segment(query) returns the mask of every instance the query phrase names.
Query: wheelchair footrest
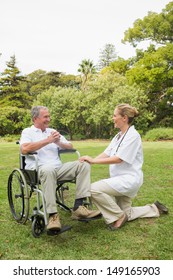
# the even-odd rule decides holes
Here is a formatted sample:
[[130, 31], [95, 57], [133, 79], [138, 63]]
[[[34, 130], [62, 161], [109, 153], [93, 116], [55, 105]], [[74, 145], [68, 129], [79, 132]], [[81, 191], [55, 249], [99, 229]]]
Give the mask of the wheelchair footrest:
[[96, 220], [102, 218], [102, 214], [100, 212], [100, 214], [94, 217], [90, 218], [85, 218], [77, 219], [77, 221], [86, 222], [93, 221], [91, 220]]
[[61, 226], [63, 227], [59, 230], [47, 230], [47, 234], [51, 236], [56, 235], [58, 235], [69, 230], [71, 230], [72, 226], [66, 225], [65, 226]]

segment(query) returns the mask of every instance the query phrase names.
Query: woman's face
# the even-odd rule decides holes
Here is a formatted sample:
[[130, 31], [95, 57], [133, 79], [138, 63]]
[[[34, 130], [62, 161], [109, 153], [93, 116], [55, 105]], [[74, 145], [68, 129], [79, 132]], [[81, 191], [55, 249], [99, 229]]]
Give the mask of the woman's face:
[[114, 111], [113, 117], [114, 127], [117, 128], [121, 129], [122, 128], [126, 125], [127, 125], [128, 121], [128, 119], [126, 115], [125, 116], [121, 116], [118, 109], [116, 108]]

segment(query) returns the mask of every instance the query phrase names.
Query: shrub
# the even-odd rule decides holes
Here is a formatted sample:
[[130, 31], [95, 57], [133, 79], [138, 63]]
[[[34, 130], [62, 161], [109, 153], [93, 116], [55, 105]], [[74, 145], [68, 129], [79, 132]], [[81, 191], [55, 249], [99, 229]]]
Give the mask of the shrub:
[[7, 135], [20, 134], [22, 130], [25, 126], [27, 113], [27, 110], [23, 108], [19, 108], [10, 106], [8, 107], [3, 107], [1, 108], [0, 121], [0, 135], [2, 136]]
[[143, 140], [150, 141], [168, 140], [173, 140], [173, 128], [155, 128], [153, 129], [148, 131], [143, 138]]

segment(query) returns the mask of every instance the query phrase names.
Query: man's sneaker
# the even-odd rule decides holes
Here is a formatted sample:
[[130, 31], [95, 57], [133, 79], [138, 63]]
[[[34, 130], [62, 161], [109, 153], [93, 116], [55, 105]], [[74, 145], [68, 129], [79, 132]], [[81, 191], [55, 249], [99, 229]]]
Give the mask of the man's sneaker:
[[58, 214], [55, 214], [49, 217], [49, 221], [47, 226], [47, 230], [59, 230], [61, 229], [61, 225], [60, 221], [59, 216]]
[[98, 216], [101, 215], [100, 211], [98, 210], [93, 210], [93, 211], [88, 209], [84, 206], [79, 206], [77, 210], [73, 211], [72, 209], [72, 214], [71, 218], [75, 220], [86, 219], [93, 218]]
[[162, 204], [158, 201], [154, 202], [154, 203], [158, 209], [160, 214], [168, 214], [168, 208], [164, 205]]

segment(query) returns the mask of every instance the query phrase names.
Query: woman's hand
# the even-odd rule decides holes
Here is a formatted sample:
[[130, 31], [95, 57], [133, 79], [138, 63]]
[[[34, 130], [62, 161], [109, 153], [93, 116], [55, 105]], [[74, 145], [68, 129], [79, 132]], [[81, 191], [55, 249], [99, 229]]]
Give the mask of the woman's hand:
[[79, 161], [82, 162], [86, 161], [91, 164], [93, 163], [94, 159], [92, 157], [88, 156], [83, 156], [79, 158]]
[[118, 164], [122, 162], [122, 159], [118, 158], [120, 157], [114, 156], [110, 157], [103, 153], [104, 154], [100, 154], [98, 157], [94, 158], [93, 158], [89, 156], [83, 156], [79, 158], [79, 161], [82, 162], [86, 161], [87, 162], [91, 164]]

